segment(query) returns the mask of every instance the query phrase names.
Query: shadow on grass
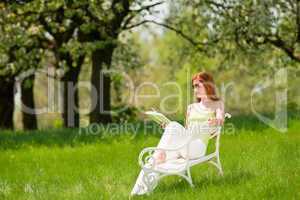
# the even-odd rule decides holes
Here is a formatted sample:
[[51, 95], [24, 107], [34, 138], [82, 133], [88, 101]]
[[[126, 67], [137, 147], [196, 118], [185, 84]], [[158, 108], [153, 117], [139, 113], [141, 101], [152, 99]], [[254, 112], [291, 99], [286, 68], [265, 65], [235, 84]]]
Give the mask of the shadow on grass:
[[[151, 135], [158, 138], [161, 136], [159, 129], [151, 129], [144, 131], [143, 122], [136, 122], [137, 127], [135, 131], [129, 132], [119, 127], [119, 131], [115, 128], [110, 129], [105, 127], [104, 129], [97, 132], [93, 132], [87, 128], [75, 129], [49, 129], [45, 130], [25, 131], [18, 131], [4, 130], [0, 131], [0, 149], [14, 149], [25, 148], [29, 146], [56, 146], [60, 147], [67, 146], [75, 146], [87, 144], [100, 143], [110, 144], [116, 140], [130, 140], [134, 141], [145, 140], [145, 138]], [[154, 126], [158, 127], [156, 124]]]
[[254, 178], [253, 174], [247, 171], [238, 171], [240, 172], [235, 172], [226, 174], [223, 176], [217, 176], [219, 177], [213, 176], [209, 176], [203, 177], [200, 179], [195, 179], [195, 176], [191, 178], [193, 178], [195, 187], [193, 188], [182, 178], [178, 176], [179, 177], [177, 178], [182, 180], [179, 182], [177, 181], [171, 184], [162, 184], [160, 188], [158, 184], [157, 192], [161, 192], [162, 193], [176, 191], [183, 192], [191, 189], [202, 190], [205, 188], [212, 186], [218, 186], [216, 187], [225, 186], [231, 186], [240, 184]]

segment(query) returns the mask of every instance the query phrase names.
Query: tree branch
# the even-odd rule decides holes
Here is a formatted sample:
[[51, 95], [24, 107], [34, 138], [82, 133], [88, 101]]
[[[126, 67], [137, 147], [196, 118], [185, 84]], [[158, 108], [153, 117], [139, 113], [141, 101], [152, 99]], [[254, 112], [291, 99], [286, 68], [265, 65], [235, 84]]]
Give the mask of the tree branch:
[[210, 4], [216, 7], [216, 8], [224, 10], [228, 10], [233, 8], [235, 7], [228, 5], [224, 5], [227, 3], [223, 2], [225, 3], [218, 3], [213, 0], [209, 0], [205, 1], [209, 4]]
[[281, 50], [287, 54], [290, 58], [298, 62], [300, 62], [300, 53], [299, 55], [295, 54], [295, 48], [289, 45], [276, 33], [275, 35], [265, 34], [264, 35], [262, 34], [255, 36], [257, 37], [261, 37], [264, 39], [260, 42], [258, 42], [254, 39], [256, 38], [249, 38], [249, 41], [250, 39], [252, 43], [259, 45], [263, 45], [268, 43], [277, 48]]
[[[160, 5], [166, 2], [164, 1], [159, 1], [161, 2], [157, 2], [153, 4], [145, 6], [142, 6], [141, 8], [134, 10], [130, 10], [129, 8], [129, 14], [126, 16], [128, 16], [127, 19], [124, 20], [123, 24], [121, 29], [128, 29], [125, 27], [129, 27], [128, 26], [131, 22], [137, 15], [138, 14], [143, 11], [145, 10], [149, 10], [148, 11], [152, 8], [158, 5]], [[142, 24], [145, 24], [143, 23], [139, 23], [131, 27], [132, 28], [138, 26]]]
[[130, 10], [130, 12], [139, 13], [145, 10], [149, 10], [154, 7], [161, 4], [165, 3], [165, 1], [161, 1], [150, 5], [144, 6], [141, 7], [141, 8], [134, 10]]
[[266, 42], [267, 42], [282, 50], [292, 59], [298, 62], [300, 62], [300, 55], [296, 55], [295, 53], [295, 49], [287, 44], [284, 40], [282, 40], [278, 35], [274, 36], [276, 37], [275, 39], [267, 38], [266, 37]]
[[211, 43], [215, 43], [219, 41], [219, 39], [215, 39], [215, 40], [208, 43], [209, 42], [202, 42], [196, 41], [186, 34], [181, 30], [177, 29], [176, 28], [171, 26], [167, 24], [162, 23], [154, 21], [155, 20], [144, 20], [138, 23], [124, 28], [124, 30], [128, 30], [139, 26], [147, 23], [151, 23], [165, 28], [174, 32], [179, 35], [195, 47], [196, 47], [197, 50], [201, 52], [205, 51], [205, 48], [203, 47], [210, 45]]

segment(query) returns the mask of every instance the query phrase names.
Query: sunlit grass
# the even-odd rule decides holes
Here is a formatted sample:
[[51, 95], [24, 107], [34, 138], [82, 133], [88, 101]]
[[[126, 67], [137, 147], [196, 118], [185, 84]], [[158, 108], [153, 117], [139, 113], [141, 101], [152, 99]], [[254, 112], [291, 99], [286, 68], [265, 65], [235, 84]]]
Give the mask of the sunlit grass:
[[[139, 153], [144, 147], [157, 145], [160, 135], [150, 133], [146, 135], [141, 131], [135, 138], [128, 134], [104, 138], [100, 135], [93, 135], [79, 134], [78, 130], [51, 130], [27, 132], [21, 132], [1, 131], [0, 136], [0, 199], [110, 199], [127, 199], [140, 170], [137, 161]], [[299, 199], [300, 177], [300, 125], [299, 120], [289, 120], [289, 128], [287, 133], [280, 133], [245, 117], [230, 120], [235, 126], [235, 133], [229, 134], [225, 131], [221, 139], [221, 159], [224, 170], [224, 177], [219, 177], [216, 170], [213, 166], [206, 164], [193, 167], [192, 172], [195, 188], [191, 188], [182, 178], [174, 176], [164, 178], [150, 196], [135, 197], [134, 199]]]

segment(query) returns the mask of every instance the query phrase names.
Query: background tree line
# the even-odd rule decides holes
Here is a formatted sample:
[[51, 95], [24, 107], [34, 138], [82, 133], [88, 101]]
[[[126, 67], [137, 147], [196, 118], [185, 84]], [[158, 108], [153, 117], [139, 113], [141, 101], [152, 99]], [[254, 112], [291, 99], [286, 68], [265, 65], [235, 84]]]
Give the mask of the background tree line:
[[[95, 98], [90, 94], [91, 107], [95, 108], [89, 114], [89, 123], [108, 123], [112, 121], [112, 115], [101, 113], [100, 110], [112, 110], [112, 101], [120, 103], [122, 96], [126, 96], [126, 85], [120, 76], [103, 73], [106, 69], [116, 69], [120, 66], [133, 77], [136, 83], [142, 83], [146, 79], [162, 85], [167, 80], [176, 80], [184, 89], [189, 83], [184, 75], [189, 71], [194, 72], [204, 69], [214, 72], [219, 83], [231, 80], [236, 84], [231, 90], [232, 94], [226, 97], [229, 108], [241, 113], [251, 113], [250, 106], [249, 94], [258, 81], [273, 74], [280, 68], [289, 68], [289, 103], [296, 106], [299, 102], [299, 90], [297, 86], [299, 82], [299, 41], [300, 14], [299, 1], [293, 0], [253, 1], [255, 0], [240, 1], [214, 0], [170, 1], [104, 0], [90, 1], [78, 0], [74, 1], [62, 0], [45, 1], [34, 0], [1, 3], [1, 28], [0, 41], [1, 66], [0, 70], [1, 82], [0, 115], [2, 119], [0, 123], [2, 128], [13, 128], [13, 123], [15, 78], [29, 69], [43, 68], [48, 56], [53, 57], [54, 72], [47, 75], [55, 78], [64, 83], [63, 96], [63, 127], [78, 127], [80, 123], [80, 114], [73, 107], [79, 107], [80, 95], [77, 90], [73, 93], [68, 90], [68, 85], [75, 86], [78, 82], [83, 66], [87, 66], [90, 73], [88, 79], [102, 98]], [[21, 86], [21, 98], [23, 103], [29, 107], [35, 107], [34, 89], [35, 75], [30, 75]], [[127, 31], [143, 25], [151, 25], [148, 30], [156, 26], [163, 28], [164, 33], [149, 40], [141, 40], [137, 33]], [[25, 129], [37, 129], [37, 114], [23, 113], [23, 124]], [[162, 22], [148, 17], [155, 14], [155, 8], [163, 4], [168, 4], [168, 14]], [[186, 98], [179, 102], [175, 97], [165, 102], [172, 108], [178, 107], [177, 115], [184, 113], [185, 106], [190, 100]], [[133, 105], [149, 107], [160, 103], [162, 99], [154, 99], [150, 101], [145, 101], [144, 105]], [[259, 103], [260, 109], [268, 111], [272, 109], [273, 102]], [[173, 88], [162, 89], [164, 95], [177, 91]], [[269, 99], [274, 97], [274, 92], [264, 94], [261, 98]], [[123, 33], [132, 40], [126, 40], [121, 37]], [[117, 93], [115, 101], [112, 96], [112, 90]], [[103, 86], [98, 85], [103, 74]], [[144, 92], [154, 92], [145, 87]], [[63, 75], [58, 75], [59, 70], [63, 71]]]

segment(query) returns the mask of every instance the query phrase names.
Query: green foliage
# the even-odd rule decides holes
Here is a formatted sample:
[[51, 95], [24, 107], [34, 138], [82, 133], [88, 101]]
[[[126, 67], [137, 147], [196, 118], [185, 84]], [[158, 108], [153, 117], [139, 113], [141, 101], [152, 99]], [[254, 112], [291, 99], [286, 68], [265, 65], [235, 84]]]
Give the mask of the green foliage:
[[55, 119], [53, 122], [53, 126], [51, 127], [58, 129], [59, 128], [63, 128], [63, 120], [61, 119]]
[[1, 54], [0, 69], [0, 76], [14, 77], [26, 70], [38, 68], [43, 53], [43, 49], [39, 45], [39, 34], [40, 30], [38, 26], [34, 26], [28, 23], [24, 17], [18, 16], [12, 8], [6, 7], [0, 4], [0, 50]]
[[[170, 14], [166, 20], [169, 25], [181, 31], [197, 44], [191, 45], [190, 41], [171, 30], [166, 29], [162, 37], [154, 39], [152, 43], [152, 51], [157, 56], [154, 65], [161, 70], [156, 71], [152, 70], [151, 73], [155, 73], [154, 78], [150, 80], [156, 83], [171, 80], [179, 84], [183, 92], [179, 116], [183, 115], [186, 109], [186, 105], [193, 101], [193, 94], [190, 85], [191, 76], [196, 72], [205, 70], [211, 72], [214, 76], [220, 97], [223, 97], [226, 104], [226, 111], [236, 113], [251, 113], [252, 105], [257, 110], [263, 112], [274, 112], [276, 100], [275, 93], [279, 88], [272, 86], [265, 89], [261, 94], [254, 97], [254, 106], [251, 102], [251, 94], [256, 86], [269, 80], [274, 81], [275, 75], [279, 68], [284, 68], [288, 69], [288, 86], [284, 86], [289, 88], [288, 97], [288, 102], [297, 102], [299, 94], [297, 77], [300, 75], [294, 72], [299, 71], [299, 65], [296, 60], [291, 58], [284, 50], [268, 43], [264, 44], [260, 44], [254, 41], [252, 36], [259, 40], [258, 34], [265, 33], [279, 32], [283, 39], [289, 43], [291, 38], [288, 34], [295, 34], [296, 30], [293, 26], [295, 19], [294, 13], [290, 19], [290, 10], [284, 10], [283, 8], [286, 2], [280, 1], [259, 1], [256, 6], [253, 1], [243, 1], [227, 2], [231, 5], [226, 5], [225, 1], [202, 1], [177, 1], [170, 5], [171, 9]], [[271, 8], [276, 6], [281, 9], [282, 16], [276, 16]], [[168, 103], [176, 110], [178, 107], [178, 99]], [[175, 91], [169, 89], [162, 92], [162, 96], [171, 94]], [[153, 100], [153, 105], [160, 104], [160, 100]], [[289, 25], [289, 29], [283, 25], [284, 20]], [[290, 39], [284, 38], [285, 32], [289, 32], [287, 34]], [[159, 77], [163, 69], [164, 77]], [[222, 93], [224, 88], [228, 87], [224, 94]], [[266, 6], [270, 6], [270, 9], [265, 9]]]
[[120, 104], [122, 105], [113, 106], [112, 109], [113, 112], [112, 117], [113, 122], [118, 123], [134, 122], [137, 121], [140, 113], [139, 114], [139, 109], [133, 106], [129, 106], [125, 104]]

